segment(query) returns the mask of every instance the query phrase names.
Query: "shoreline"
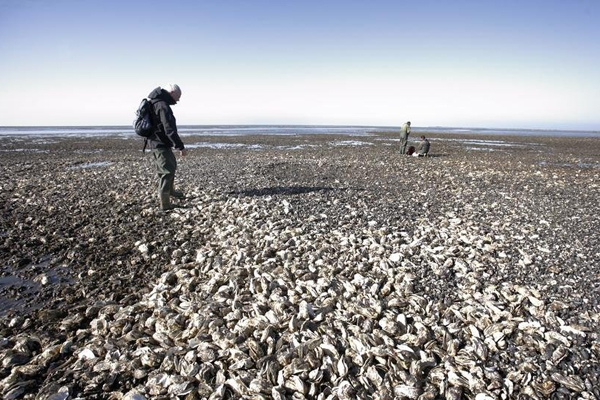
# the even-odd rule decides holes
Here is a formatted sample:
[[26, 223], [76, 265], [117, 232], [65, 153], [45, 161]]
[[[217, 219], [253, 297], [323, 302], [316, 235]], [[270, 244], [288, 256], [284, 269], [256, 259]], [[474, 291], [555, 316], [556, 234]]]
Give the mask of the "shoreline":
[[[387, 132], [399, 133], [399, 127], [395, 126], [337, 125], [181, 125], [179, 131], [182, 136], [200, 136], [279, 135], [283, 136], [300, 134], [305, 135], [337, 134], [348, 135], [376, 135]], [[431, 127], [413, 127], [413, 135], [418, 136], [422, 134], [441, 135], [447, 135], [462, 134], [480, 136], [511, 136], [532, 137], [583, 138], [600, 138], [600, 130], [590, 130], [505, 128], [455, 127], [446, 127], [435, 126]], [[95, 136], [108, 137], [116, 135], [127, 137], [136, 137], [129, 125], [93, 125], [89, 126], [0, 126], [0, 137], [6, 136], [23, 137], [37, 135], [41, 137], [72, 136]]]
[[[508, 393], [508, 389], [472, 366], [491, 365], [502, 379], [513, 382], [512, 396], [534, 392], [599, 395], [600, 349], [597, 345], [600, 328], [599, 254], [600, 141], [596, 138], [504, 137], [499, 147], [497, 135], [431, 135], [431, 158], [400, 157], [394, 131], [374, 135], [216, 136], [184, 136], [184, 142], [241, 145], [225, 147], [198, 146], [180, 163], [176, 180], [187, 194], [186, 207], [163, 215], [156, 213], [152, 165], [138, 138], [53, 138], [53, 142], [8, 138], [0, 147], [4, 183], [0, 192], [2, 268], [1, 296], [36, 308], [5, 310], [0, 318], [3, 358], [8, 357], [23, 336], [35, 342], [21, 366], [7, 361], [0, 378], [3, 396], [10, 392], [9, 376], [30, 366], [25, 393], [56, 394], [61, 386], [68, 386], [70, 394], [100, 399], [134, 390], [150, 399], [176, 389], [156, 386], [165, 373], [200, 399], [220, 390], [237, 396], [275, 392], [284, 395], [348, 391], [364, 399], [372, 388], [393, 393], [441, 393], [436, 377], [471, 370], [473, 381], [445, 381], [445, 391], [458, 391], [469, 398], [485, 392], [492, 398]], [[336, 361], [331, 370], [321, 362], [297, 373], [283, 372], [287, 362], [298, 362], [293, 341], [306, 344], [307, 352]], [[367, 352], [384, 345], [395, 351], [376, 355], [404, 373], [368, 374], [370, 366], [354, 347], [360, 342]], [[194, 354], [187, 367], [209, 368], [204, 376], [167, 367], [169, 349], [180, 347]], [[265, 360], [256, 354], [277, 359], [274, 381], [262, 372]], [[135, 352], [145, 346], [153, 353], [157, 363], [144, 366]], [[531, 380], [527, 384], [517, 363], [532, 356]], [[111, 359], [106, 344], [116, 347], [127, 363]], [[93, 384], [89, 374], [102, 361], [114, 363], [92, 374], [98, 382]], [[310, 370], [322, 370], [321, 381], [310, 378]], [[459, 354], [446, 345], [454, 340], [463, 352]], [[269, 339], [282, 342], [278, 350], [268, 346]], [[319, 340], [319, 351], [310, 348], [310, 340]], [[402, 353], [406, 344], [417, 357]], [[40, 355], [59, 346], [59, 353]], [[465, 364], [446, 363], [459, 357]], [[485, 357], [474, 349], [485, 348]]]

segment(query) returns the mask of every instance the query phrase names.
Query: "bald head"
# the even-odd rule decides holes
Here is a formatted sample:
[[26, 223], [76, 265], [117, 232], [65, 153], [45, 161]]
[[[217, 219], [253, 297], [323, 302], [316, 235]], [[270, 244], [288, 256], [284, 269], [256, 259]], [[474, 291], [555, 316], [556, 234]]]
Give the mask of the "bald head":
[[161, 88], [169, 93], [175, 102], [178, 102], [181, 96], [182, 92], [180, 87], [176, 84], [168, 84], [164, 86], [161, 86]]

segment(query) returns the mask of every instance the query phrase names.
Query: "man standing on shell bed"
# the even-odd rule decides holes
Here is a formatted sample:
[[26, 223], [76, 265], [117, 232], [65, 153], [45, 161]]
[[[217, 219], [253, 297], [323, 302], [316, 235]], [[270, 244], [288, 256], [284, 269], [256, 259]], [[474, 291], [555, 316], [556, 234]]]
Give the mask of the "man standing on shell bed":
[[411, 131], [411, 123], [412, 122], [408, 121], [406, 123], [402, 125], [400, 133], [400, 154], [406, 154], [406, 149], [408, 141], [408, 136], [410, 135]]
[[184, 145], [177, 132], [176, 120], [170, 106], [176, 104], [179, 100], [182, 94], [180, 87], [176, 84], [169, 84], [164, 87], [158, 87], [151, 92], [148, 97], [153, 107], [155, 131], [149, 138], [148, 142], [157, 168], [158, 176], [158, 192], [161, 210], [169, 210], [175, 208], [171, 201], [170, 196], [181, 199], [185, 197], [181, 191], [174, 190], [174, 180], [177, 167], [176, 159], [172, 149], [174, 148], [180, 151], [182, 156], [186, 156], [186, 151]]

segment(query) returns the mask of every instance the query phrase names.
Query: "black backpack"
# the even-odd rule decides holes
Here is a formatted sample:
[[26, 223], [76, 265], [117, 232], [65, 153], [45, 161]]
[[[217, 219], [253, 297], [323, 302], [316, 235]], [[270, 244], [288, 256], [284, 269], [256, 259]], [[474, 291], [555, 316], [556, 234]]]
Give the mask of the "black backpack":
[[148, 99], [144, 98], [141, 102], [136, 113], [136, 118], [133, 122], [133, 127], [137, 135], [145, 138], [149, 138], [153, 134], [155, 130], [155, 126], [153, 122], [153, 108], [152, 104]]

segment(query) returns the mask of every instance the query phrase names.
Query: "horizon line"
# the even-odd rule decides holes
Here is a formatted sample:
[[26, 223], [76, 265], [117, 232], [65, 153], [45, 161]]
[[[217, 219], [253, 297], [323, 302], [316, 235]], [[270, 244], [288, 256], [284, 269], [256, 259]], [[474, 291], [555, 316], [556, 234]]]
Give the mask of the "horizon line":
[[[371, 128], [393, 128], [400, 129], [402, 124], [394, 125], [361, 125], [353, 124], [349, 125], [335, 124], [241, 124], [182, 124], [177, 126], [180, 127], [277, 127], [340, 127]], [[467, 126], [446, 126], [442, 125], [426, 126], [420, 126], [412, 125], [411, 128], [415, 129], [466, 129], [489, 130], [518, 131], [537, 131], [558, 132], [562, 131], [571, 132], [596, 132], [600, 133], [600, 128], [596, 129], [578, 129], [566, 128], [558, 129], [554, 128], [550, 129], [546, 128], [515, 128], [493, 127]], [[129, 125], [0, 125], [0, 129], [5, 128], [107, 128], [111, 127], [118, 128], [133, 128]]]

